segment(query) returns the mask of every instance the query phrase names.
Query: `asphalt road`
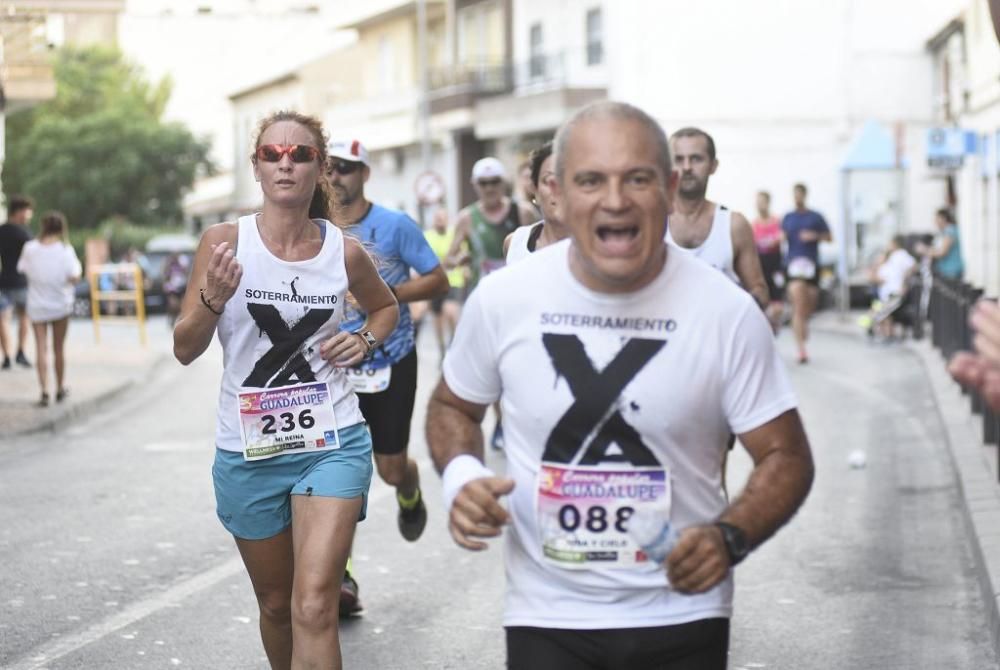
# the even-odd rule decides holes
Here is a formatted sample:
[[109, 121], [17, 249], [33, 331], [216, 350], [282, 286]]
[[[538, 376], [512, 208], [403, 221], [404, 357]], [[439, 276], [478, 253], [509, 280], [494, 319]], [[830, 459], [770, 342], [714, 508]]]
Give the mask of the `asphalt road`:
[[[220, 354], [214, 349], [188, 369], [172, 366], [116, 406], [56, 434], [5, 440], [0, 454], [0, 667], [17, 669], [188, 668], [267, 668], [258, 635], [256, 604], [233, 543], [215, 519], [210, 470]], [[870, 346], [861, 339], [816, 335], [811, 365], [792, 369], [817, 462], [817, 480], [810, 500], [794, 522], [738, 568], [730, 668], [851, 669], [994, 668], [993, 656], [954, 479], [939, 419], [916, 358], [900, 349]], [[503, 574], [499, 548], [475, 555], [454, 547], [443, 524], [438, 481], [427, 460], [422, 411], [437, 374], [436, 351], [424, 337], [412, 451], [420, 461], [431, 518], [424, 538], [412, 545], [399, 538], [391, 492], [379, 481], [373, 486], [368, 520], [359, 526], [354, 565], [361, 584], [365, 615], [343, 624], [342, 641], [347, 668], [503, 668], [502, 602]], [[730, 465], [730, 488], [737, 491], [750, 466], [738, 446]], [[858, 448], [868, 455], [865, 469], [850, 469], [846, 457]], [[793, 360], [788, 333], [781, 338], [783, 354]], [[489, 454], [496, 469], [503, 469], [503, 455]]]

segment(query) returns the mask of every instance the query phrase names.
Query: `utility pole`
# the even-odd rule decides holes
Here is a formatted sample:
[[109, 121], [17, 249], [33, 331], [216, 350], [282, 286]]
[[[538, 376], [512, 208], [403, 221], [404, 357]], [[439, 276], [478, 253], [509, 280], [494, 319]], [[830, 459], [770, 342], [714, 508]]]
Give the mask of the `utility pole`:
[[[417, 0], [417, 26], [419, 85], [419, 113], [420, 153], [421, 173], [430, 170], [431, 153], [429, 95], [429, 79], [427, 41], [427, 21], [426, 0]], [[425, 215], [425, 206], [418, 202], [419, 222], [422, 228], [426, 228]]]

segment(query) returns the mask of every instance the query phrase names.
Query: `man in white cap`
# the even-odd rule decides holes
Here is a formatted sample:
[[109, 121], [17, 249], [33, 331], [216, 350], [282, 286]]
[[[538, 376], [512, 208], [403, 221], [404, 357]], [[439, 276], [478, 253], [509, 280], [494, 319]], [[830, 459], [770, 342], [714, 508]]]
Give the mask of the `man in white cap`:
[[[496, 157], [484, 157], [473, 164], [471, 180], [478, 197], [477, 201], [462, 210], [459, 214], [449, 258], [455, 259], [459, 257], [463, 242], [467, 242], [470, 250], [470, 277], [467, 287], [470, 292], [481, 278], [505, 265], [504, 240], [519, 227], [534, 223], [537, 215], [527, 203], [518, 203], [506, 195], [506, 173], [503, 165]], [[503, 434], [499, 409], [497, 405], [497, 420], [491, 440], [491, 446], [498, 449], [503, 447]]]
[[[364, 185], [370, 175], [368, 154], [361, 142], [330, 142], [327, 173], [337, 204], [337, 223], [362, 242], [379, 260], [379, 273], [399, 302], [401, 314], [396, 329], [361, 365], [351, 371], [361, 410], [372, 434], [376, 467], [381, 478], [396, 489], [399, 529], [405, 539], [412, 542], [419, 538], [426, 524], [427, 514], [420, 490], [417, 465], [407, 452], [417, 379], [417, 359], [414, 329], [408, 306], [410, 302], [431, 299], [447, 293], [450, 284], [439, 260], [416, 223], [404, 213], [374, 204], [365, 198]], [[358, 610], [357, 586], [348, 569], [342, 588], [341, 611], [347, 613]], [[341, 329], [356, 333], [367, 317], [351, 302], [346, 307]], [[411, 278], [411, 270], [419, 276]]]
[[473, 288], [480, 278], [504, 266], [503, 242], [506, 237], [520, 226], [533, 224], [537, 215], [527, 203], [516, 202], [506, 195], [506, 172], [502, 163], [494, 157], [485, 157], [476, 162], [472, 169], [472, 183], [479, 199], [462, 210], [459, 214], [450, 256], [456, 257], [464, 242], [468, 242], [471, 253], [471, 277], [469, 288]]

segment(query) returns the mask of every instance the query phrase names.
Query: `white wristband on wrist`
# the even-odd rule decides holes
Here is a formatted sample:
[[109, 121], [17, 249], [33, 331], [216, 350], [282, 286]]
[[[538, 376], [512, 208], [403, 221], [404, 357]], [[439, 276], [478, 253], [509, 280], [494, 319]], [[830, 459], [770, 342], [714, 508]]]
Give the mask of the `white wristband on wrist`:
[[442, 474], [442, 489], [445, 508], [449, 514], [455, 498], [463, 487], [471, 481], [476, 479], [495, 476], [493, 471], [488, 468], [478, 459], [470, 454], [462, 454], [452, 459], [445, 468]]

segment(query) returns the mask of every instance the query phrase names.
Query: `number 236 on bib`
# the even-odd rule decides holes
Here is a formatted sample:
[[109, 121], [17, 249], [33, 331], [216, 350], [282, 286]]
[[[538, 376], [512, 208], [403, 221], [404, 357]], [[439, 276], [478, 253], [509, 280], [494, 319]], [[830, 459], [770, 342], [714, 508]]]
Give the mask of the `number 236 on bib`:
[[324, 381], [265, 390], [241, 392], [238, 397], [240, 426], [244, 457], [248, 461], [270, 458], [286, 452], [300, 453], [335, 449], [339, 448], [336, 420], [328, 384]]

